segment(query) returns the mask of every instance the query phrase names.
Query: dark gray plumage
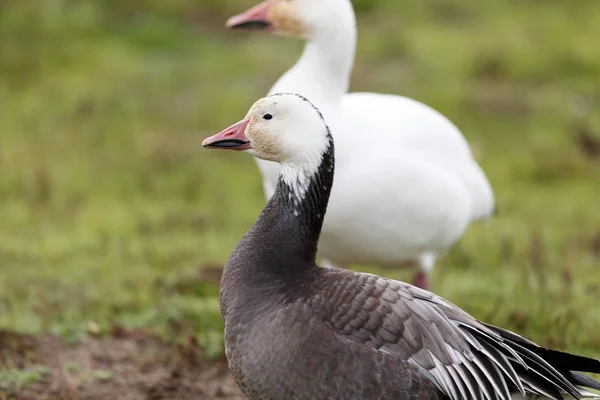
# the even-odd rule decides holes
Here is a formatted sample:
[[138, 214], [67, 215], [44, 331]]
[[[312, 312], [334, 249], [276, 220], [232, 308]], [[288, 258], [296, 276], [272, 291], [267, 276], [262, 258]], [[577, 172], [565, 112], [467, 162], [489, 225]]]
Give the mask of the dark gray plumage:
[[[333, 180], [333, 141], [323, 120], [322, 133], [328, 140], [300, 202], [294, 186], [282, 175], [275, 193], [252, 228], [242, 239], [226, 264], [222, 278], [220, 299], [225, 328], [226, 353], [231, 370], [244, 393], [252, 400], [317, 400], [321, 399], [358, 400], [460, 399], [509, 400], [512, 395], [537, 395], [559, 400], [567, 395], [579, 398], [592, 394], [583, 391], [578, 385], [600, 389], [600, 383], [575, 371], [600, 372], [600, 361], [544, 349], [513, 333], [479, 322], [451, 303], [431, 293], [401, 282], [345, 270], [319, 268], [315, 263], [317, 244]], [[297, 107], [307, 107], [308, 100], [290, 95], [282, 95], [285, 99], [276, 100]]]

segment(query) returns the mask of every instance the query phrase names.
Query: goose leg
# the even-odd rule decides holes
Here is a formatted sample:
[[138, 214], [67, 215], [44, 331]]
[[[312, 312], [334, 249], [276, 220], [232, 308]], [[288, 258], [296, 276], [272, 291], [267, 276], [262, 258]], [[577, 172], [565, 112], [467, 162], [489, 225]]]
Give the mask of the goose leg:
[[421, 288], [429, 291], [429, 274], [433, 269], [435, 262], [436, 256], [431, 253], [427, 253], [422, 255], [418, 261], [418, 270], [415, 274], [413, 280], [413, 285]]

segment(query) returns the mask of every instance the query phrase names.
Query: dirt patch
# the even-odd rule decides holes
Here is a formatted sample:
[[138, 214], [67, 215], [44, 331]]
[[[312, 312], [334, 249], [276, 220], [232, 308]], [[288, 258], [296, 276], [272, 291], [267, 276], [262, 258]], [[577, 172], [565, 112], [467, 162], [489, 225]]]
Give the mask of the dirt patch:
[[121, 331], [109, 338], [91, 338], [71, 346], [52, 336], [31, 337], [0, 331], [0, 399], [31, 400], [37, 399], [56, 400], [86, 399], [95, 400], [105, 399], [136, 400], [190, 399], [239, 400], [244, 399], [229, 372], [224, 360], [210, 361], [204, 358], [200, 349], [192, 342], [185, 345], [169, 345], [142, 333]]

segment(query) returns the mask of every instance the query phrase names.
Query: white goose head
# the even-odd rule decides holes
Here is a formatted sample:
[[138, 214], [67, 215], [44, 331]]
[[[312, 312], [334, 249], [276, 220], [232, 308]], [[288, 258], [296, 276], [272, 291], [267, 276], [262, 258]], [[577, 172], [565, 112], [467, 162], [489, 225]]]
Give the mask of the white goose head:
[[226, 27], [240, 29], [261, 29], [287, 36], [308, 40], [327, 34], [331, 34], [335, 30], [340, 30], [354, 29], [355, 21], [354, 13], [350, 0], [266, 0], [245, 12], [232, 17], [226, 22]]
[[[319, 110], [305, 98], [299, 95], [286, 93], [287, 94], [276, 94], [260, 99], [252, 106], [244, 119], [215, 135], [204, 140], [202, 145], [208, 148], [244, 151], [260, 159], [281, 163], [281, 177], [299, 202], [303, 199], [312, 180], [322, 166], [325, 154], [330, 153], [329, 158], [333, 159], [333, 146], [330, 132]], [[333, 172], [328, 164], [329, 172]]]

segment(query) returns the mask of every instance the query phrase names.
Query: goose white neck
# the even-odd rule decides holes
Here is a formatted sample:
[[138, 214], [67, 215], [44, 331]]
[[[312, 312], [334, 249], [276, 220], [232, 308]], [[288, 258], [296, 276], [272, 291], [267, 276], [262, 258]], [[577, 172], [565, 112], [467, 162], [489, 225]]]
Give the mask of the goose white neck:
[[325, 101], [338, 101], [349, 89], [350, 78], [354, 63], [356, 43], [356, 24], [352, 10], [344, 16], [340, 15], [338, 20], [332, 21], [328, 29], [321, 29], [306, 43], [303, 53], [297, 62], [274, 86], [270, 93], [285, 91], [299, 92], [310, 98], [319, 108], [323, 107], [321, 103]]
[[293, 211], [294, 216], [298, 217], [303, 212], [308, 212], [320, 219], [324, 216], [324, 211], [329, 197], [329, 193], [332, 184], [334, 163], [333, 146], [331, 135], [328, 129], [327, 136], [323, 136], [323, 141], [311, 148], [305, 148], [301, 157], [296, 157], [281, 163], [279, 187], [282, 185], [286, 188], [281, 188], [281, 193], [285, 194], [283, 199]]
[[292, 202], [294, 206], [294, 214], [298, 217], [300, 205], [305, 199], [309, 187], [318, 172], [318, 169], [321, 162], [321, 155], [313, 160], [305, 160], [305, 162], [299, 163], [286, 163], [281, 165], [280, 174], [280, 178], [288, 188], [288, 200]]

